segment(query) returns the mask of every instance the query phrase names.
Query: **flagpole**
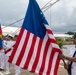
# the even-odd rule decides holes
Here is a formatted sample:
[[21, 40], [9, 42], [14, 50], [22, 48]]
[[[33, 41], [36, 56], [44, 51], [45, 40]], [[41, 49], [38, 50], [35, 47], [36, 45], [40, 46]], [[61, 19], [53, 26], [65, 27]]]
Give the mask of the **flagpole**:
[[[51, 27], [51, 7], [50, 9], [50, 29]], [[49, 0], [51, 1], [53, 0]]]

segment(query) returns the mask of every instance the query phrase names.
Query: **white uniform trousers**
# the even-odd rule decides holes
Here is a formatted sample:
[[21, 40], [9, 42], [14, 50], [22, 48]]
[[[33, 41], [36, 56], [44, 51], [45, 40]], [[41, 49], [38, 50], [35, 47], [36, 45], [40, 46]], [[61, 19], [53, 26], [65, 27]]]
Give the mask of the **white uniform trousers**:
[[15, 74], [19, 75], [21, 71], [20, 72], [20, 67], [16, 65], [15, 66]]
[[6, 63], [5, 61], [6, 65], [6, 71], [9, 72], [10, 72], [10, 63], [8, 62], [9, 56], [5, 55], [5, 59]]
[[5, 54], [1, 52], [0, 53], [0, 68], [3, 69], [4, 69], [4, 62], [5, 58], [4, 60], [5, 56], [4, 58]]
[[71, 69], [72, 75], [76, 75], [76, 69], [72, 68], [74, 69]]

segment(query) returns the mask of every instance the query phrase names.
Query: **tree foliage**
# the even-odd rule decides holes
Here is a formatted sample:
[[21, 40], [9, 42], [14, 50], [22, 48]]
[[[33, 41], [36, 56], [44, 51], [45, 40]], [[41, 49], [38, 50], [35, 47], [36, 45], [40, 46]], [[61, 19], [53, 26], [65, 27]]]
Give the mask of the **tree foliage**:
[[65, 33], [65, 34], [74, 35], [74, 32], [68, 31], [70, 32]]

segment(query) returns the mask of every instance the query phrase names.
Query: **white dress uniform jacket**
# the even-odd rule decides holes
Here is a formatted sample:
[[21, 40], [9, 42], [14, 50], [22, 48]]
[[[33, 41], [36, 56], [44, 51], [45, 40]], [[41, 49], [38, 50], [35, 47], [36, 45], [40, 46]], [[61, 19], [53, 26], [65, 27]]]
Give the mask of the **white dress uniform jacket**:
[[[10, 40], [11, 41], [6, 41], [3, 43], [5, 51], [9, 51], [6, 53], [7, 56], [10, 56], [11, 53], [14, 45], [16, 43], [14, 41]], [[12, 49], [10, 51], [7, 50]]]
[[[72, 75], [76, 75], [76, 62], [73, 62], [72, 65], [71, 71]], [[69, 56], [71, 56], [71, 58], [76, 50], [75, 46], [70, 49], [70, 53]], [[76, 58], [76, 55], [75, 56]]]
[[5, 56], [4, 58], [5, 53], [4, 55], [4, 49], [3, 49], [1, 50], [0, 51], [0, 68], [3, 69], [4, 69], [4, 60]]

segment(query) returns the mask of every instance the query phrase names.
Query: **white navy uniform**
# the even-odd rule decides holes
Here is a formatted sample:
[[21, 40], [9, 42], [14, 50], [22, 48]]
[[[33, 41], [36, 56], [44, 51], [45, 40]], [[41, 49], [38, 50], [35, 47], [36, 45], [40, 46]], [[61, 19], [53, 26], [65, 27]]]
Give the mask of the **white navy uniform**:
[[[72, 65], [71, 71], [72, 75], [76, 75], [76, 62], [73, 62]], [[75, 46], [70, 49], [70, 53], [69, 56], [73, 57], [73, 55], [76, 50]], [[75, 56], [76, 58], [76, 55]]]
[[[10, 63], [8, 61], [10, 55], [11, 55], [13, 48], [14, 44], [15, 46], [15, 41], [9, 40], [11, 41], [6, 41], [5, 46], [5, 50], [8, 51], [8, 49], [12, 49], [4, 55], [6, 55], [6, 72], [10, 73]], [[19, 75], [20, 73], [20, 67], [15, 65], [15, 75]]]
[[1, 50], [0, 51], [0, 69], [4, 69], [4, 49], [3, 49]]
[[20, 75], [21, 71], [20, 72], [20, 67], [16, 65], [15, 66], [15, 75]]
[[14, 43], [11, 39], [10, 41], [5, 41], [3, 44], [5, 52], [6, 50], [7, 52], [10, 48], [11, 50], [5, 54], [5, 59], [6, 63], [5, 61], [6, 65], [6, 70], [5, 74], [10, 74], [10, 63], [8, 61], [10, 55], [13, 47]]
[[[15, 43], [15, 42], [11, 40], [9, 41], [4, 42], [4, 49], [7, 53], [5, 54], [8, 56], [10, 56], [14, 45]], [[12, 49], [9, 51], [7, 50]]]
[[[3, 44], [3, 48], [0, 52], [0, 69], [4, 69], [4, 65], [5, 63], [4, 64], [5, 60], [5, 55], [4, 50], [4, 46]], [[5, 43], [7, 41], [3, 40], [2, 43]]]

